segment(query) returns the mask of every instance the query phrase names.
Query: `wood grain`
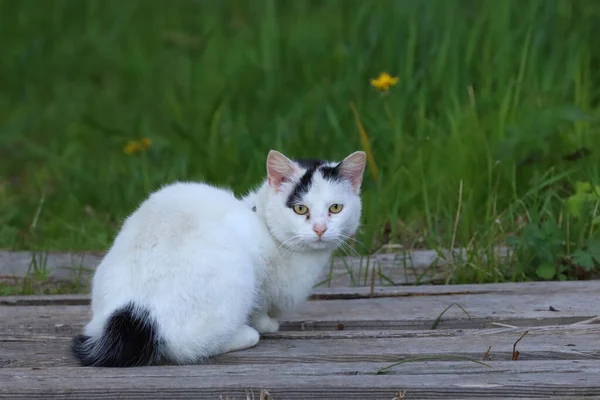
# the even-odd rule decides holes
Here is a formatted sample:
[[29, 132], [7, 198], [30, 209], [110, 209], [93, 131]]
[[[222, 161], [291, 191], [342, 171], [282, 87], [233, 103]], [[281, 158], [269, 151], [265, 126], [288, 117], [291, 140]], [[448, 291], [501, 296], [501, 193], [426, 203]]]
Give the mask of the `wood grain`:
[[[591, 319], [600, 313], [600, 281], [581, 282], [546, 282], [511, 284], [394, 287], [317, 288], [312, 298], [295, 312], [284, 316], [281, 332], [264, 335], [254, 348], [217, 356], [204, 365], [168, 366], [122, 369], [79, 367], [70, 351], [71, 336], [80, 332], [89, 317], [89, 307], [86, 296], [0, 297], [0, 398], [15, 399], [47, 398], [54, 399], [88, 398], [93, 399], [129, 398], [140, 399], [186, 398], [237, 399], [277, 400], [282, 399], [393, 399], [396, 392], [405, 392], [405, 399], [526, 398], [600, 398], [600, 322]], [[514, 343], [522, 337], [517, 345], [518, 359], [512, 362]], [[487, 366], [479, 363], [488, 349]], [[431, 327], [445, 309], [436, 330]], [[271, 396], [260, 397], [261, 389], [266, 389]], [[382, 374], [376, 372], [398, 362]], [[460, 304], [470, 315], [466, 314], [454, 304]]]
[[[583, 296], [600, 292], [600, 280], [592, 280], [590, 281], [542, 282], [533, 282], [474, 284], [440, 285], [405, 286], [376, 286], [372, 289], [368, 287], [319, 287], [314, 289], [309, 300], [346, 300], [391, 297], [407, 297], [430, 296], [494, 294], [503, 295], [541, 295], [560, 294], [565, 292], [576, 293]], [[89, 295], [74, 294], [76, 295], [44, 295], [22, 296], [0, 296], [0, 306], [58, 305], [85, 305], [89, 303]]]
[[267, 389], [271, 399], [392, 399], [396, 392], [404, 391], [407, 399], [444, 398], [512, 398], [516, 397], [537, 398], [552, 396], [581, 396], [600, 395], [600, 382], [597, 378], [600, 371], [598, 363], [582, 361], [555, 362], [551, 365], [543, 362], [490, 362], [491, 368], [467, 362], [432, 362], [405, 363], [384, 375], [374, 375], [383, 365], [375, 363], [331, 364], [295, 364], [284, 368], [265, 365], [161, 367], [123, 369], [61, 368], [18, 368], [0, 369], [0, 398], [31, 398], [44, 392], [44, 398], [57, 399], [77, 398], [108, 399], [125, 397], [139, 399], [187, 398], [244, 399], [253, 394], [257, 400], [261, 391]]
[[[502, 361], [511, 359], [513, 345], [524, 331], [516, 329], [499, 329], [486, 331], [474, 330], [458, 332], [441, 331], [440, 335], [430, 335], [431, 332], [408, 334], [399, 333], [379, 338], [377, 334], [350, 336], [345, 332], [332, 333], [326, 338], [316, 338], [281, 334], [275, 338], [263, 338], [256, 347], [243, 351], [225, 354], [215, 358], [214, 362], [222, 364], [272, 364], [342, 362], [395, 362], [417, 357], [462, 357], [479, 360], [488, 347], [492, 346], [490, 353], [493, 360]], [[600, 347], [597, 342], [600, 335], [600, 325], [584, 325], [578, 326], [532, 329], [519, 344], [520, 360], [573, 360], [600, 359]], [[34, 336], [24, 337], [0, 336], [0, 364], [4, 367], [75, 366], [76, 362], [70, 354], [70, 337]]]
[[[600, 281], [564, 283], [545, 283], [509, 285], [469, 285], [430, 287], [384, 288], [391, 297], [363, 298], [352, 300], [316, 300], [307, 302], [296, 311], [282, 317], [282, 330], [337, 330], [341, 326], [345, 330], [378, 329], [429, 329], [448, 306], [458, 304], [468, 312], [468, 317], [458, 306], [453, 306], [441, 317], [438, 328], [443, 329], [493, 327], [495, 323], [500, 323], [519, 326], [531, 326], [567, 324], [588, 319], [597, 316], [600, 311]], [[0, 334], [32, 333], [65, 334], [70, 335], [80, 330], [89, 318], [89, 305], [8, 306], [0, 306]], [[6, 299], [3, 304], [43, 304], [43, 301], [22, 300], [12, 297]], [[60, 304], [64, 299], [68, 303], [85, 303], [84, 297], [71, 297], [67, 299], [63, 296], [51, 304]], [[347, 294], [356, 289], [348, 289]]]

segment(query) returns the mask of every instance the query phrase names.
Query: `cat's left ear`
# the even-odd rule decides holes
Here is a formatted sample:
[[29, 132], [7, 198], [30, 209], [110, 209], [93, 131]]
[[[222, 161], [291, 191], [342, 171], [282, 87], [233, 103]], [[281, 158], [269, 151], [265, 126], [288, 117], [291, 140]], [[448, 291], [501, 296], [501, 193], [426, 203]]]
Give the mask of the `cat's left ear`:
[[358, 193], [360, 190], [363, 178], [364, 171], [366, 166], [366, 153], [362, 151], [356, 151], [348, 156], [341, 162], [339, 167], [341, 175], [350, 181], [356, 193]]
[[291, 180], [294, 174], [296, 173], [298, 168], [294, 161], [291, 160], [281, 153], [275, 150], [270, 150], [267, 159], [267, 177], [269, 185], [275, 189], [279, 189], [280, 186], [284, 181]]

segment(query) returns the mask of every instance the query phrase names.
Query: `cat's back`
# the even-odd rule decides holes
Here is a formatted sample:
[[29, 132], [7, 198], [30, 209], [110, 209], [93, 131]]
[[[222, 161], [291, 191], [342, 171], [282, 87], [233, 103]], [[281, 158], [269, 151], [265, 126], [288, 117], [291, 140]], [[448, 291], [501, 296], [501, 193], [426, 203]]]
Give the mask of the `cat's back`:
[[150, 195], [140, 208], [139, 211], [159, 217], [165, 214], [187, 213], [191, 216], [219, 217], [237, 209], [241, 205], [230, 190], [221, 188], [200, 182], [176, 182], [165, 186]]
[[[163, 187], [150, 195], [125, 221], [111, 248], [97, 269], [94, 278], [96, 305], [107, 303], [110, 309], [113, 302], [117, 305], [130, 298], [144, 299], [145, 303], [156, 301], [167, 302], [172, 301], [171, 295], [178, 296], [188, 288], [188, 292], [193, 293], [194, 282], [205, 281], [210, 275], [227, 281], [233, 276], [241, 276], [248, 280], [248, 274], [262, 274], [262, 259], [260, 249], [253, 237], [260, 228], [258, 220], [252, 211], [229, 191], [203, 183], [176, 182]], [[171, 287], [178, 287], [179, 292], [172, 292]], [[104, 292], [111, 295], [103, 297]]]
[[250, 239], [260, 227], [257, 219], [253, 212], [229, 190], [198, 182], [176, 182], [165, 186], [150, 195], [126, 221], [120, 234], [124, 240], [138, 248], [153, 248], [165, 246], [174, 249], [186, 244], [190, 240], [201, 241], [205, 244], [224, 246], [233, 239]]

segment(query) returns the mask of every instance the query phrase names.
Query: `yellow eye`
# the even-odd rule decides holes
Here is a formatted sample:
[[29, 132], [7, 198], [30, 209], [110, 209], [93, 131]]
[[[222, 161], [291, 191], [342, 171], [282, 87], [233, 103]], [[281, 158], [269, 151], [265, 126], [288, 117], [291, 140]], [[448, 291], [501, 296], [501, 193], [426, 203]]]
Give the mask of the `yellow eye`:
[[343, 207], [343, 205], [341, 204], [332, 204], [329, 208], [329, 212], [336, 214], [342, 211]]
[[307, 214], [309, 208], [303, 205], [294, 205], [293, 208], [294, 212], [300, 215], [304, 215]]

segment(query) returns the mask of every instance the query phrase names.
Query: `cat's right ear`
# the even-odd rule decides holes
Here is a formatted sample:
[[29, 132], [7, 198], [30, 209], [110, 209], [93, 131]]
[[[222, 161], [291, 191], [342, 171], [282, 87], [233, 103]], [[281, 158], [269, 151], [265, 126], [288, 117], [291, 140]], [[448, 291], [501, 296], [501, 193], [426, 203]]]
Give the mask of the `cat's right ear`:
[[283, 182], [287, 180], [291, 180], [293, 176], [297, 171], [298, 168], [294, 161], [291, 160], [281, 153], [275, 150], [270, 150], [267, 159], [267, 177], [269, 185], [275, 189], [278, 189]]

